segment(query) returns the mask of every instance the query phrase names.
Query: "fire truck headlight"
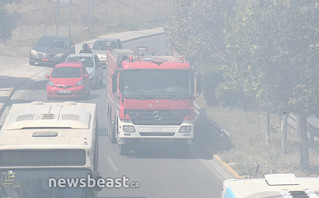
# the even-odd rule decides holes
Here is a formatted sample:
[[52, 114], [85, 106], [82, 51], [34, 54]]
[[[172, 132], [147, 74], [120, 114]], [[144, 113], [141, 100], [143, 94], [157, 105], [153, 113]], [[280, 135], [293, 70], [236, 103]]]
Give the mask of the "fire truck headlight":
[[124, 125], [123, 127], [123, 131], [126, 132], [134, 133], [135, 131], [135, 130], [134, 126], [128, 125]]
[[179, 133], [190, 133], [192, 131], [192, 127], [190, 126], [182, 126], [179, 131]]

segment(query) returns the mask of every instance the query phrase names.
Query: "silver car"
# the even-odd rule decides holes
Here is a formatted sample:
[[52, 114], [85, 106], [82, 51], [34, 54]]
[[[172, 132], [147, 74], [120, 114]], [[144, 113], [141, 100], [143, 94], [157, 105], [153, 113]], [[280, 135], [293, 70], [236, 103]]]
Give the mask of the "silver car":
[[88, 53], [81, 53], [77, 54], [73, 54], [69, 55], [65, 61], [66, 62], [81, 62], [85, 67], [88, 72], [92, 87], [96, 88], [103, 85], [103, 70], [101, 64], [97, 55], [96, 54]]
[[108, 49], [110, 50], [117, 49], [121, 49], [122, 47], [122, 43], [120, 39], [116, 38], [98, 38], [94, 43], [92, 47], [92, 52], [95, 54], [97, 54], [102, 64], [107, 64], [106, 57], [106, 53]]

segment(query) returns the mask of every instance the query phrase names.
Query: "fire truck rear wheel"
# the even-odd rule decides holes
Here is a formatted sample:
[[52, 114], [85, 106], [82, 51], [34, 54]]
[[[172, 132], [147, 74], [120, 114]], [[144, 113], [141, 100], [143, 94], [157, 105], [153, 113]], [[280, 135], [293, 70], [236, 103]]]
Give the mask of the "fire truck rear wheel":
[[112, 144], [116, 144], [117, 142], [117, 138], [116, 140], [115, 134], [116, 126], [115, 128], [113, 125], [112, 130], [109, 131], [108, 135], [110, 140]]

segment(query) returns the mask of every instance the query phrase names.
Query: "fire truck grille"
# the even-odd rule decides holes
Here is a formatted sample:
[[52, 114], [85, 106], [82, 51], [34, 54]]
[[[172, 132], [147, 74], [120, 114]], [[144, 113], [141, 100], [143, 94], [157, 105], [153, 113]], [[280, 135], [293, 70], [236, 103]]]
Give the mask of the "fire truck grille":
[[190, 114], [190, 110], [138, 110], [134, 109], [134, 110], [130, 109], [126, 109], [124, 113], [129, 115], [133, 124], [138, 125], [180, 125], [183, 121], [185, 117], [185, 116]]

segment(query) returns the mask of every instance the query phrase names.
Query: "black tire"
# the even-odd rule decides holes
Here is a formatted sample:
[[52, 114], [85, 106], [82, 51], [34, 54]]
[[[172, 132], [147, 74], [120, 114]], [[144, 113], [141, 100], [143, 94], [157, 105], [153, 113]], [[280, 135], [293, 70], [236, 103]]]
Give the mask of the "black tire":
[[35, 61], [33, 61], [29, 60], [29, 65], [30, 65], [34, 66], [35, 65]]
[[99, 82], [99, 87], [103, 87], [103, 74]]
[[115, 127], [111, 126], [110, 129], [111, 129], [108, 133], [108, 135], [109, 139], [112, 144], [116, 144], [117, 142], [117, 140], [115, 136]]
[[92, 88], [95, 89], [99, 88], [98, 87], [98, 83], [99, 83], [97, 79], [96, 79], [94, 83], [93, 85], [92, 83]]
[[86, 94], [86, 98], [89, 98], [91, 94], [91, 90], [89, 90]]
[[118, 144], [118, 150], [120, 155], [123, 156], [130, 154], [129, 153], [129, 149], [127, 144]]

